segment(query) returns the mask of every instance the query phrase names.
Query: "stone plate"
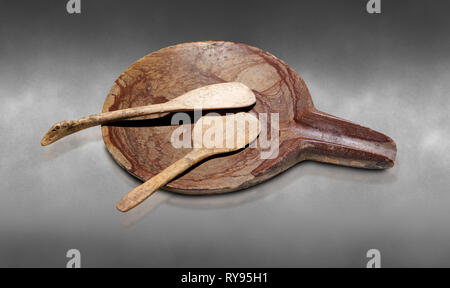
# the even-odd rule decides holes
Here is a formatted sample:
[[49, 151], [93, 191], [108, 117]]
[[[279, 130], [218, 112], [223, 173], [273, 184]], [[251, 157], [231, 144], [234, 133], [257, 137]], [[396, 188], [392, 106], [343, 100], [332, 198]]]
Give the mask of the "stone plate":
[[[151, 104], [163, 103], [188, 91], [202, 86], [216, 83], [237, 81], [245, 84], [253, 90], [257, 98], [257, 103], [250, 109], [258, 115], [267, 115], [268, 130], [262, 132], [259, 140], [268, 139], [265, 143], [272, 141], [272, 146], [267, 147], [247, 148], [232, 154], [216, 157], [201, 163], [165, 186], [165, 190], [188, 194], [210, 194], [236, 191], [262, 182], [278, 174], [301, 161], [310, 160], [369, 169], [381, 169], [393, 167], [396, 153], [396, 145], [392, 139], [380, 133], [319, 111], [315, 109], [309, 92], [302, 78], [285, 63], [269, 53], [244, 44], [218, 41], [206, 41], [181, 44], [165, 48], [142, 58], [130, 66], [115, 82], [104, 103], [103, 112]], [[189, 152], [189, 148], [174, 148], [170, 141], [172, 132], [181, 126], [171, 125], [172, 114], [165, 114], [119, 122], [102, 126], [103, 140], [108, 150], [117, 163], [134, 176], [144, 181], [152, 177]]]

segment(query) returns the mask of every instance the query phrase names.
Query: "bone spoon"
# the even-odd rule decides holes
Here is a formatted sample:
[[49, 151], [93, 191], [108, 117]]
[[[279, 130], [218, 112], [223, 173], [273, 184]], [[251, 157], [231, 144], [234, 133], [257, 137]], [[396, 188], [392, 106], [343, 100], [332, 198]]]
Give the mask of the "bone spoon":
[[[117, 204], [117, 209], [122, 212], [126, 212], [138, 205], [151, 195], [151, 194], [194, 165], [207, 158], [214, 155], [235, 151], [241, 149], [251, 142], [256, 139], [260, 131], [258, 119], [250, 113], [242, 113], [233, 114], [225, 116], [205, 116], [199, 119], [195, 125], [193, 131], [193, 136], [194, 149], [182, 158], [171, 165], [158, 174], [134, 189], [124, 196]], [[222, 121], [221, 128], [214, 131], [214, 137], [208, 132], [210, 128], [207, 123], [211, 123], [214, 121]], [[218, 146], [216, 142], [212, 143], [203, 138], [207, 132], [209, 137], [214, 138], [219, 137], [219, 141], [222, 145]], [[234, 128], [227, 131], [231, 126], [224, 123], [232, 123]], [[202, 131], [197, 133], [195, 131]]]
[[205, 86], [190, 91], [165, 103], [131, 108], [86, 116], [78, 120], [70, 120], [57, 123], [50, 128], [41, 141], [41, 146], [46, 146], [64, 137], [84, 129], [99, 125], [140, 116], [166, 112], [171, 112], [188, 111], [196, 109], [210, 110], [217, 109], [230, 109], [247, 107], [253, 105], [256, 101], [255, 96], [251, 90], [243, 84], [238, 82], [230, 82]]

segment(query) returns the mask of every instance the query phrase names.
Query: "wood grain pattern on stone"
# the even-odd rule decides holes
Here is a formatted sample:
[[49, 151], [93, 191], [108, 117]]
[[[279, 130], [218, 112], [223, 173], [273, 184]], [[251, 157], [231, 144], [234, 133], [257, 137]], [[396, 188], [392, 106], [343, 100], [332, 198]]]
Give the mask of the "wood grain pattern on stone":
[[78, 120], [71, 120], [59, 122], [52, 126], [49, 131], [45, 134], [41, 142], [41, 146], [46, 146], [66, 136], [87, 128], [120, 120], [155, 114], [160, 114], [166, 112], [171, 112], [188, 111], [196, 109], [208, 110], [223, 109], [231, 109], [247, 107], [255, 104], [255, 96], [251, 90], [243, 84], [238, 82], [232, 82], [228, 83], [222, 83], [204, 86], [190, 91], [165, 103], [149, 105], [112, 111], [92, 115], [84, 117]]
[[[183, 157], [143, 184], [137, 187], [124, 196], [117, 204], [118, 211], [126, 212], [143, 202], [147, 198], [158, 189], [199, 162], [214, 155], [229, 153], [243, 148], [256, 139], [260, 132], [260, 128], [257, 118], [249, 113], [241, 113], [224, 116], [203, 116], [196, 122], [191, 132], [192, 136], [193, 149]], [[255, 149], [253, 148], [247, 147], [247, 149]], [[228, 127], [233, 127], [229, 130], [228, 131]]]
[[[193, 89], [212, 84], [226, 82], [240, 82], [251, 88], [256, 96], [256, 103], [251, 112], [258, 113], [279, 113], [279, 153], [275, 159], [261, 159], [260, 154], [263, 149], [246, 149], [237, 153], [205, 162], [164, 186], [165, 190], [188, 194], [212, 194], [239, 190], [260, 183], [305, 160], [310, 160], [360, 168], [381, 169], [392, 167], [396, 156], [396, 146], [393, 140], [386, 135], [325, 113], [315, 109], [309, 92], [302, 78], [285, 63], [269, 53], [248, 45], [229, 42], [208, 41], [182, 44], [165, 48], [142, 58], [132, 65], [117, 79], [105, 101], [103, 112], [165, 102]], [[117, 163], [133, 175], [144, 181], [149, 179], [189, 152], [185, 149], [174, 149], [170, 143], [170, 136], [177, 127], [170, 125], [170, 116], [156, 120], [128, 121], [127, 123], [106, 125], [102, 127], [103, 138], [107, 148]], [[266, 137], [270, 138], [269, 130]]]

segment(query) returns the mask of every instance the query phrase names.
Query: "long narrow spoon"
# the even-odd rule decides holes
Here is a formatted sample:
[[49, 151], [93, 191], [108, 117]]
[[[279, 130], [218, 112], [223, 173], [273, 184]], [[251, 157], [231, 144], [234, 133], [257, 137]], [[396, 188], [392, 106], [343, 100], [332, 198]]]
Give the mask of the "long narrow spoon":
[[117, 204], [118, 211], [126, 212], [138, 205], [151, 195], [155, 191], [169, 182], [192, 166], [213, 155], [235, 151], [241, 149], [251, 142], [256, 139], [260, 132], [258, 119], [250, 113], [241, 113], [224, 116], [204, 116], [198, 120], [193, 129], [193, 142], [194, 146], [193, 150], [186, 155], [143, 184], [137, 187], [124, 196]]
[[169, 112], [188, 111], [196, 109], [210, 110], [217, 109], [230, 109], [247, 107], [253, 105], [256, 101], [255, 95], [248, 87], [241, 83], [237, 82], [230, 82], [211, 85], [192, 90], [180, 96], [165, 103], [138, 107], [114, 111], [87, 116], [77, 120], [62, 121], [53, 125], [43, 138], [41, 142], [41, 146], [46, 146], [66, 136], [87, 128], [120, 120], [158, 113]]

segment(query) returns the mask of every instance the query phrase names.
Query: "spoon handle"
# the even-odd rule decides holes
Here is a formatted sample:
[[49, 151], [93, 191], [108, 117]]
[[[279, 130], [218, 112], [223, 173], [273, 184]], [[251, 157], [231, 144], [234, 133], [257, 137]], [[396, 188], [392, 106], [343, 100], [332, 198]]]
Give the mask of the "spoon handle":
[[116, 205], [117, 209], [122, 212], [126, 212], [133, 208], [142, 202], [147, 198], [155, 191], [169, 182], [174, 178], [202, 160], [214, 154], [209, 149], [194, 149], [181, 159], [177, 161], [152, 178], [134, 189], [124, 196]]
[[99, 125], [105, 124], [114, 121], [122, 120], [135, 117], [165, 112], [169, 112], [180, 108], [168, 102], [167, 103], [144, 106], [119, 110], [97, 114], [95, 114], [81, 118], [77, 120], [71, 120], [59, 122], [52, 126], [42, 139], [41, 143], [42, 147], [48, 145], [64, 137], [84, 129]]

